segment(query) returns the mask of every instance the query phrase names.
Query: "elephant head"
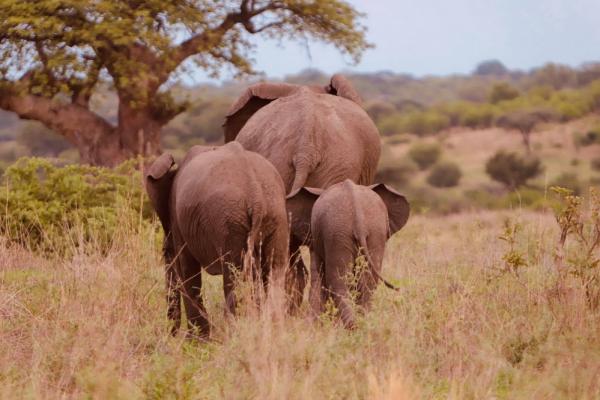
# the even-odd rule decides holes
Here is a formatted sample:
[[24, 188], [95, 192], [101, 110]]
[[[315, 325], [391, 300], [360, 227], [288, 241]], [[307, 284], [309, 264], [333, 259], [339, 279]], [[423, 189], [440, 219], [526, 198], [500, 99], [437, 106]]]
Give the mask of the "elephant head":
[[[177, 166], [172, 155], [168, 153], [163, 153], [149, 166], [145, 172], [145, 186], [153, 207], [156, 210], [166, 235], [170, 231], [169, 210], [169, 200], [173, 181], [178, 170]], [[191, 147], [186, 156], [181, 162], [181, 166], [183, 166], [199, 154], [217, 149], [219, 147], [195, 145]]]
[[[292, 234], [298, 237], [305, 239], [310, 235], [310, 229], [312, 209], [315, 202], [324, 191], [323, 189], [311, 188], [304, 187], [294, 192], [289, 194], [286, 199], [286, 205], [288, 212], [291, 216], [290, 224]], [[408, 202], [405, 197], [389, 186], [379, 183], [369, 186], [383, 201], [387, 209], [389, 225], [388, 230], [388, 238], [401, 229], [407, 222], [410, 212], [410, 207]]]
[[148, 168], [145, 174], [145, 183], [146, 189], [152, 204], [158, 215], [166, 235], [170, 230], [169, 209], [169, 199], [172, 185], [176, 172], [176, 168], [173, 168], [175, 162], [171, 154], [167, 153], [162, 153]]
[[[279, 83], [261, 82], [248, 87], [245, 91], [236, 101], [231, 107], [227, 114], [223, 125], [224, 129], [226, 143], [235, 140], [239, 132], [250, 118], [259, 110], [273, 101], [285, 97], [293, 95], [300, 91], [304, 87], [299, 85], [284, 83]], [[345, 98], [361, 105], [362, 101], [360, 97], [350, 82], [343, 75], [335, 74], [331, 79], [330, 83], [324, 87], [312, 86], [306, 87], [311, 91], [317, 94], [328, 94]]]

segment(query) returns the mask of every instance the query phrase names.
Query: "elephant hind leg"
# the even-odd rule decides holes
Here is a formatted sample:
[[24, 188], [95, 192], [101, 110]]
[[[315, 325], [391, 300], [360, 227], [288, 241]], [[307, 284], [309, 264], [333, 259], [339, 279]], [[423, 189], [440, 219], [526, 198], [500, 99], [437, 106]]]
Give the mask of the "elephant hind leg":
[[178, 278], [175, 265], [168, 263], [166, 267], [167, 296], [167, 316], [172, 325], [171, 328], [171, 333], [174, 337], [178, 333], [181, 323], [181, 298], [179, 286], [180, 282]]
[[288, 271], [286, 281], [287, 290], [286, 291], [289, 295], [289, 310], [292, 314], [296, 313], [302, 304], [304, 291], [306, 286], [307, 276], [307, 269], [301, 255], [301, 246], [303, 243], [295, 238], [290, 239], [289, 252], [291, 258], [291, 262]]
[[325, 256], [325, 278], [326, 286], [329, 291], [329, 295], [332, 299], [341, 317], [344, 327], [351, 329], [355, 327], [355, 317], [350, 293], [346, 279], [346, 274], [350, 265], [352, 265], [354, 259], [352, 249], [341, 246], [333, 246], [333, 249], [327, 249]]
[[230, 315], [235, 315], [237, 307], [237, 300], [235, 290], [235, 281], [237, 278], [235, 272], [236, 266], [229, 262], [223, 262], [223, 287], [225, 302], [226, 310]]
[[207, 313], [203, 303], [202, 295], [201, 291], [202, 285], [201, 266], [193, 257], [185, 247], [180, 252], [178, 259], [178, 263], [180, 267], [182, 281], [181, 290], [186, 313], [188, 328], [191, 332], [192, 336], [198, 336], [203, 339], [208, 338], [210, 333], [210, 325], [207, 317]]
[[175, 258], [174, 249], [171, 237], [169, 235], [164, 239], [163, 251], [165, 262], [166, 291], [167, 309], [167, 317], [171, 324], [171, 335], [175, 336], [178, 332], [181, 324], [181, 306], [180, 283], [177, 268], [177, 262]]
[[265, 239], [262, 245], [261, 258], [261, 269], [260, 273], [265, 292], [268, 293], [269, 285], [282, 285], [285, 278], [285, 274], [288, 267], [288, 247], [289, 235], [288, 231], [283, 224]]
[[323, 274], [323, 266], [321, 257], [313, 250], [310, 255], [311, 262], [310, 281], [311, 282], [309, 296], [309, 301], [311, 308], [311, 317], [316, 319], [322, 311], [323, 305], [326, 300], [326, 288], [324, 287]]
[[375, 273], [380, 274], [382, 268], [383, 256], [385, 248], [385, 238], [377, 239], [373, 239], [369, 237], [367, 240], [367, 248], [361, 250], [367, 260], [367, 268], [362, 273], [359, 280], [359, 288], [357, 302], [364, 310], [370, 308], [373, 293], [377, 287], [379, 280]]

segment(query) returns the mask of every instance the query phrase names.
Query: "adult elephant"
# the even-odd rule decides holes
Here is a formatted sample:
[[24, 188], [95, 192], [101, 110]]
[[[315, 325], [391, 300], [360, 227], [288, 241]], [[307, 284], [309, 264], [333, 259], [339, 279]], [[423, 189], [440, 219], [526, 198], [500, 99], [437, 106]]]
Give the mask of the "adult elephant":
[[[328, 85], [324, 87], [295, 85], [286, 83], [260, 83], [250, 86], [234, 103], [228, 113], [224, 124], [225, 142], [238, 141], [248, 150], [259, 153], [273, 164], [281, 176], [288, 194], [296, 191], [305, 186], [320, 188], [325, 188], [348, 179], [362, 185], [370, 185], [373, 181], [381, 151], [381, 145], [378, 131], [373, 122], [361, 106], [361, 100], [357, 92], [346, 78], [335, 74]], [[290, 254], [299, 254], [298, 249], [305, 241], [308, 230], [296, 223], [292, 215], [292, 234], [290, 242]], [[297, 290], [292, 303], [299, 306], [306, 281], [306, 269], [300, 256], [295, 264], [297, 268], [295, 275]]]
[[180, 302], [183, 298], [189, 328], [198, 329], [201, 336], [209, 336], [209, 325], [201, 294], [202, 281], [201, 270], [213, 275], [222, 274], [224, 293], [228, 311], [234, 312], [236, 303], [234, 290], [236, 268], [246, 265], [252, 266], [254, 254], [260, 264], [261, 279], [266, 288], [269, 278], [283, 276], [287, 264], [289, 231], [285, 203], [285, 193], [282, 180], [272, 165], [260, 155], [244, 150], [240, 144], [234, 142], [221, 147], [193, 146], [177, 168], [171, 154], [165, 153], [155, 160], [146, 171], [146, 189], [163, 227], [165, 234], [164, 256], [166, 261], [168, 316], [174, 323], [172, 332], [176, 333], [180, 323]]

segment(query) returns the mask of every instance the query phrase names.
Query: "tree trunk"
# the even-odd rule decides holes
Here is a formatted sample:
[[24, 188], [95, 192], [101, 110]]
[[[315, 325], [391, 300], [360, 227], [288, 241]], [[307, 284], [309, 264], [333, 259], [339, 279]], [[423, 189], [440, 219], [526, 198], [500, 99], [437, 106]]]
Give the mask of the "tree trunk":
[[139, 108], [131, 107], [129, 101], [121, 99], [119, 107], [118, 122], [117, 132], [119, 137], [123, 155], [127, 158], [133, 157], [138, 155], [149, 156], [160, 154], [160, 133], [163, 123], [154, 117], [152, 111], [147, 108]]
[[64, 103], [39, 96], [6, 92], [0, 92], [0, 108], [14, 112], [22, 119], [39, 121], [58, 134], [62, 135], [79, 151], [81, 162], [93, 165], [113, 167], [129, 158], [139, 155], [147, 156], [160, 154], [160, 130], [164, 122], [156, 119], [148, 108], [131, 108], [128, 102], [120, 100], [118, 127], [113, 126], [83, 105], [71, 103]]

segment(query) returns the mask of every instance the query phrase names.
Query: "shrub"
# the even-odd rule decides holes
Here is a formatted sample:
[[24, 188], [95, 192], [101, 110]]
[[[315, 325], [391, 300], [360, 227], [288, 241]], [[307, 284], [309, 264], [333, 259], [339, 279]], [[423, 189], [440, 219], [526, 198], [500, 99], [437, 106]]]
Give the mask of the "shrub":
[[596, 126], [588, 131], [588, 132], [584, 134], [580, 133], [575, 133], [574, 138], [574, 143], [576, 147], [585, 147], [590, 146], [596, 144], [600, 144], [600, 126]]
[[419, 135], [423, 135], [436, 133], [450, 126], [450, 121], [448, 117], [440, 113], [433, 111], [428, 111], [424, 112], [415, 112], [408, 115], [405, 120], [405, 127], [406, 131]]
[[474, 128], [485, 128], [491, 126], [494, 119], [494, 107], [487, 104], [482, 104], [480, 105], [472, 105], [464, 109], [464, 113], [460, 117], [459, 121], [460, 125], [469, 127]]
[[408, 153], [410, 158], [416, 162], [420, 169], [424, 170], [437, 162], [441, 154], [441, 147], [436, 143], [427, 143], [422, 142], [412, 145]]
[[596, 157], [591, 160], [591, 165], [592, 169], [596, 171], [600, 171], [600, 156]]
[[450, 119], [445, 115], [439, 112], [432, 110], [426, 111], [412, 111], [404, 113], [396, 113], [382, 119], [378, 126], [381, 133], [387, 136], [399, 133], [413, 133], [417, 135], [424, 135], [436, 133], [450, 126]]
[[150, 218], [152, 214], [150, 205], [144, 201], [143, 189], [139, 172], [133, 168], [133, 162], [128, 162], [113, 170], [109, 169], [82, 165], [68, 165], [60, 168], [47, 160], [39, 158], [22, 158], [6, 170], [3, 177], [3, 184], [7, 193], [2, 195], [2, 206], [6, 211], [0, 219], [0, 233], [10, 240], [33, 250], [57, 252], [63, 254], [78, 244], [92, 243], [103, 249], [108, 249], [118, 226], [126, 221], [141, 221], [140, 217]]
[[516, 99], [519, 95], [519, 91], [506, 82], [500, 82], [493, 85], [489, 95], [489, 103], [496, 104], [503, 101], [508, 100]]
[[536, 157], [530, 156], [526, 158], [514, 152], [506, 152], [501, 150], [489, 159], [486, 164], [486, 172], [492, 179], [505, 185], [512, 190], [524, 185], [528, 181], [541, 173], [543, 169], [540, 160]]
[[443, 161], [434, 165], [428, 177], [427, 178], [427, 182], [431, 185], [435, 187], [444, 188], [457, 186], [462, 175], [462, 173], [459, 167], [456, 163], [448, 161]]
[[397, 186], [402, 186], [408, 183], [411, 177], [418, 169], [414, 162], [408, 159], [403, 159], [399, 160], [383, 160], [376, 174], [375, 181], [378, 182], [393, 184]]

